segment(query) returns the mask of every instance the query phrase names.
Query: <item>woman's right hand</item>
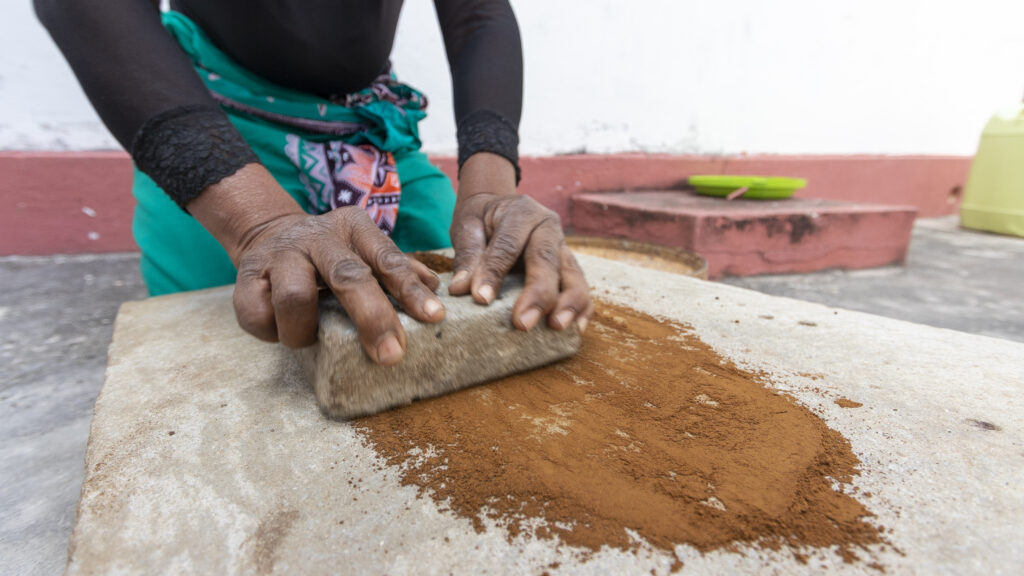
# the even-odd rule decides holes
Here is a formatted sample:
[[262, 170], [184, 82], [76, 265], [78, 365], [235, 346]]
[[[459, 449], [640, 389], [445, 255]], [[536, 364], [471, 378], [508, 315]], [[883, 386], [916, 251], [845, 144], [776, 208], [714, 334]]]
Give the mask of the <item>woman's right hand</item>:
[[236, 316], [241, 327], [258, 338], [295, 348], [311, 345], [316, 341], [318, 321], [318, 284], [325, 284], [336, 296], [355, 326], [364, 350], [374, 362], [391, 366], [402, 359], [406, 344], [405, 333], [384, 290], [391, 294], [410, 316], [425, 323], [441, 322], [445, 314], [443, 305], [434, 293], [439, 286], [439, 278], [421, 263], [404, 255], [358, 205], [315, 216], [304, 213], [261, 165], [252, 164], [207, 189], [188, 205], [189, 210], [222, 244], [239, 270], [233, 299]]

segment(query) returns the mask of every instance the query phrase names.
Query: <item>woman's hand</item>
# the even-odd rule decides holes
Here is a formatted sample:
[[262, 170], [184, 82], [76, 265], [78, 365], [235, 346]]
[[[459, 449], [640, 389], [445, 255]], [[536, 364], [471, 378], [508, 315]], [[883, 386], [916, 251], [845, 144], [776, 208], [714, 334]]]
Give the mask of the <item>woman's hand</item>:
[[558, 215], [528, 197], [516, 194], [514, 168], [508, 160], [494, 154], [478, 153], [469, 158], [462, 166], [458, 198], [453, 217], [451, 237], [455, 252], [454, 268], [455, 275], [448, 291], [454, 295], [471, 294], [478, 303], [490, 304], [499, 292], [504, 278], [521, 258], [525, 267], [526, 285], [513, 309], [513, 323], [519, 329], [529, 331], [544, 317], [552, 328], [563, 331], [574, 323], [583, 331], [594, 310], [585, 276], [566, 244]]
[[405, 333], [382, 285], [410, 316], [424, 322], [440, 322], [445, 316], [443, 305], [433, 292], [439, 287], [439, 278], [422, 264], [405, 256], [360, 207], [341, 208], [319, 216], [306, 215], [261, 165], [253, 164], [207, 189], [187, 206], [191, 212], [224, 245], [238, 270], [233, 302], [240, 327], [264, 341], [279, 341], [289, 347], [308, 346], [316, 341], [318, 321], [318, 282], [331, 289], [355, 325], [364, 350], [375, 363], [393, 365], [403, 357], [406, 343]]

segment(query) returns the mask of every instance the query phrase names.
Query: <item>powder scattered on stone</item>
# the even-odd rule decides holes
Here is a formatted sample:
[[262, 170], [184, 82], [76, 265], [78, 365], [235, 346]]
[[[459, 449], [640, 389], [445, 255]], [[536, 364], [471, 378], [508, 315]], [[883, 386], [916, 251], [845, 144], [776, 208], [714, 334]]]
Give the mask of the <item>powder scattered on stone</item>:
[[858, 408], [863, 406], [862, 403], [851, 400], [844, 397], [840, 397], [834, 401], [837, 405], [843, 408]]
[[607, 546], [633, 551], [638, 544], [626, 532], [630, 529], [653, 546], [671, 552], [676, 544], [687, 544], [699, 550], [738, 550], [737, 544], [791, 549], [799, 560], [811, 548], [834, 547], [847, 563], [857, 560], [856, 550], [884, 542], [877, 527], [869, 522], [871, 514], [855, 497], [837, 490], [837, 483], [850, 484], [859, 464], [847, 440], [790, 397], [768, 389], [758, 375], [743, 370], [715, 352], [684, 327], [660, 321], [627, 308], [599, 302], [579, 355], [562, 363], [359, 420], [354, 424], [388, 464], [401, 468], [401, 480], [484, 531], [484, 515], [504, 526], [510, 540], [525, 532], [593, 552]]

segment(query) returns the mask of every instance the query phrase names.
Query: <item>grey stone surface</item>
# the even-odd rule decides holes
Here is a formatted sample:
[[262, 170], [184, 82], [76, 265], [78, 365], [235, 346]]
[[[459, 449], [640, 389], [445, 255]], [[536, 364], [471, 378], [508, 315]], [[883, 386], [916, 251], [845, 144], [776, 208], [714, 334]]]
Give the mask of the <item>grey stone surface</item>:
[[576, 353], [582, 340], [575, 326], [559, 333], [542, 322], [529, 332], [514, 329], [511, 323], [512, 308], [523, 287], [522, 275], [509, 276], [496, 300], [488, 306], [477, 305], [471, 298], [449, 296], [447, 287], [451, 279], [451, 273], [441, 275], [442, 285], [437, 294], [446, 308], [446, 318], [439, 324], [422, 324], [400, 311], [399, 317], [406, 334], [407, 350], [401, 362], [393, 366], [381, 366], [373, 363], [363, 351], [354, 326], [335, 298], [325, 298], [321, 301], [318, 343], [297, 352], [300, 362], [313, 385], [320, 408], [330, 416], [343, 419], [357, 417], [408, 404], [415, 400], [429, 398], [551, 363]]
[[64, 569], [68, 541], [82, 480], [86, 440], [94, 400], [102, 384], [114, 316], [122, 301], [144, 297], [136, 254], [95, 257], [0, 258], [0, 574], [57, 574]]
[[918, 220], [913, 234], [906, 265], [855, 271], [834, 270], [809, 274], [725, 278], [722, 282], [771, 294], [801, 299], [941, 327], [1024, 342], [1024, 238], [997, 235], [959, 229], [956, 216], [947, 218]]
[[[105, 354], [116, 309], [121, 302], [146, 296], [138, 274], [138, 254], [34, 258], [0, 257], [0, 574], [58, 574], [64, 567], [68, 539], [81, 486], [86, 438], [94, 399], [104, 378]], [[918, 220], [906, 268], [739, 279], [735, 283], [760, 290], [981, 334], [1020, 340], [1024, 329], [1024, 315], [1021, 311], [1021, 239], [959, 230], [954, 219]]]
[[[349, 424], [323, 418], [292, 354], [243, 334], [234, 321], [229, 288], [128, 303], [118, 316], [104, 388], [97, 400], [87, 455], [87, 470], [71, 546], [69, 573], [299, 573], [480, 574], [484, 573], [621, 574], [667, 574], [673, 557], [644, 546], [637, 555], [604, 549], [584, 563], [576, 551], [522, 534], [511, 541], [493, 524], [483, 533], [398, 481], [398, 469], [385, 465]], [[952, 574], [1015, 573], [1024, 563], [1024, 490], [1024, 348], [1022, 344], [929, 327], [777, 297], [587, 257], [579, 258], [599, 296], [668, 319], [688, 323], [702, 340], [744, 367], [768, 373], [775, 388], [788, 392], [848, 438], [862, 462], [862, 474], [848, 487], [877, 517], [896, 549], [872, 549], [864, 562], [845, 564], [830, 550], [808, 551], [809, 563], [801, 564], [791, 554], [751, 548], [705, 553], [680, 545], [674, 551], [691, 573], [814, 574], [877, 574], [866, 561], [879, 561], [889, 573]], [[863, 403], [860, 409], [843, 409], [832, 401], [840, 396]]]

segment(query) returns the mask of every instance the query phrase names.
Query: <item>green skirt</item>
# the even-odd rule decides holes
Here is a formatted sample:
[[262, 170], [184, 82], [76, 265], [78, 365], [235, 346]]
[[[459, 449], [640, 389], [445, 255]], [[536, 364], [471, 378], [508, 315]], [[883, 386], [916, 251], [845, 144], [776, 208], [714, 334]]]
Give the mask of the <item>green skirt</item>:
[[[403, 252], [450, 247], [449, 231], [455, 198], [450, 180], [420, 152], [417, 124], [424, 116], [425, 99], [416, 91], [396, 82], [390, 86], [402, 99], [382, 100], [369, 90], [356, 94], [355, 105], [342, 105], [273, 84], [246, 71], [217, 49], [194, 23], [177, 12], [164, 13], [164, 24], [190, 57], [197, 72], [213, 93], [249, 109], [257, 108], [281, 116], [326, 122], [358, 123], [366, 128], [344, 137], [303, 130], [228, 106], [223, 107], [229, 118], [280, 185], [309, 213], [323, 212], [309, 187], [310, 179], [303, 166], [286, 152], [288, 141], [298, 138], [314, 142], [341, 140], [350, 144], [370, 144], [393, 154], [402, 189], [396, 226], [391, 237]], [[135, 169], [133, 193], [137, 203], [133, 223], [134, 238], [141, 251], [141, 273], [151, 296], [234, 283], [237, 272], [223, 248], [197, 221], [179, 208], [149, 177]]]

